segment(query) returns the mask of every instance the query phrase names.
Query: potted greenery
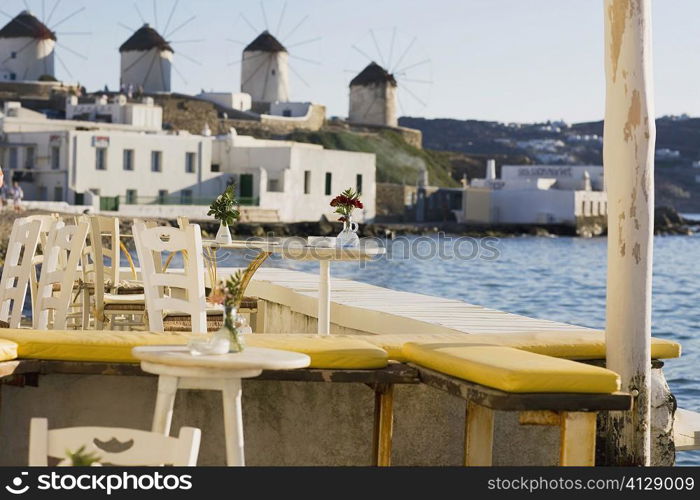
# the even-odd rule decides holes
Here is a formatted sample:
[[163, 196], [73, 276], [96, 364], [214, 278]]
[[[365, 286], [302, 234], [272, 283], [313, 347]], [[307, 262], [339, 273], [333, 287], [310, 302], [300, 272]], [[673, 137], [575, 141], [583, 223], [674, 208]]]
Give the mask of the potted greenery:
[[216, 242], [224, 244], [231, 243], [232, 239], [229, 227], [239, 218], [240, 214], [238, 209], [239, 205], [235, 195], [235, 185], [231, 183], [226, 190], [213, 201], [207, 214], [212, 216], [220, 222], [219, 229], [216, 236]]

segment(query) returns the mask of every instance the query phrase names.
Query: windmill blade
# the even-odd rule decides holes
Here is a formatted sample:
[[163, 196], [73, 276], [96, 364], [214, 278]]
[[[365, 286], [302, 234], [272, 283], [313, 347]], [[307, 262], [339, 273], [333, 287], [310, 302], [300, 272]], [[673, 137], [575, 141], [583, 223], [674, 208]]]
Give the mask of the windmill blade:
[[406, 70], [430, 63], [432, 61], [429, 59], [425, 59], [423, 60], [415, 63], [405, 67], [397, 70], [394, 74], [405, 74]]
[[149, 52], [143, 52], [143, 54], [141, 55], [133, 62], [128, 66], [121, 71], [126, 72], [128, 71], [137, 64], [149, 54]]
[[246, 42], [229, 38], [224, 39], [229, 42], [230, 42], [242, 45], [246, 45]]
[[58, 53], [59, 52], [54, 51], [54, 53], [57, 59], [70, 78], [73, 79], [73, 75], [72, 74], [63, 60]]
[[394, 48], [395, 44], [396, 32], [397, 32], [396, 27], [394, 27], [392, 33], [392, 35], [387, 62], [387, 68], [391, 68], [392, 61]]
[[232, 62], [228, 64], [230, 66], [241, 63], [245, 60], [252, 60], [258, 58], [267, 56], [268, 54], [264, 52], [260, 52], [252, 56], [248, 56], [238, 60]]
[[305, 40], [300, 42], [297, 42], [291, 45], [287, 45], [287, 49], [288, 49], [311, 43], [318, 41], [322, 39], [323, 38], [319, 36], [314, 38]]
[[[21, 54], [23, 51], [31, 45], [37, 42], [36, 41], [35, 39], [31, 39], [31, 40], [21, 47], [19, 50], [15, 51], [15, 55]], [[7, 58], [2, 61], [2, 64], [4, 64], [9, 60], [13, 58], [11, 53]]]
[[306, 87], [310, 87], [309, 83], [295, 70], [293, 66], [289, 65], [288, 67], [292, 72]]
[[344, 69], [343, 72], [348, 73], [359, 73], [359, 71], [357, 70], [348, 69]]
[[61, 0], [57, 0], [51, 10], [48, 16], [44, 22], [47, 26], [50, 22], [52, 17], [56, 10], [58, 6], [61, 2]]
[[376, 50], [382, 63], [383, 68], [387, 66], [380, 48], [373, 30], [371, 28], [369, 31]]
[[83, 35], [91, 35], [94, 33], [90, 32], [56, 32], [57, 35], [61, 35], [61, 36], [65, 35], [69, 36], [78, 35], [82, 36]]
[[412, 97], [418, 102], [425, 107], [426, 105], [427, 107], [427, 103], [420, 98], [411, 90], [406, 86], [405, 85], [400, 88], [404, 90]]
[[188, 81], [186, 80], [184, 76], [174, 64], [171, 64], [171, 67], [180, 78], [181, 78], [185, 85], [188, 85]]
[[154, 26], [157, 31], [158, 29], [158, 19], [157, 12], [156, 1], [154, 0], [152, 0], [152, 6], [154, 18]]
[[245, 86], [257, 73], [265, 64], [268, 61], [263, 60], [256, 68], [246, 80], [241, 83], [241, 87]]
[[29, 5], [27, 1], [28, 0], [23, 0], [23, 2], [27, 11], [30, 11], [31, 10]]
[[146, 21], [138, 6], [138, 4], [134, 3], [134, 7], [141, 20], [142, 24], [146, 24]]
[[123, 23], [119, 22], [118, 21], [117, 25], [131, 32], [135, 32], [136, 31], [135, 29], [130, 27]]
[[80, 53], [69, 47], [60, 43], [56, 42], [56, 45], [61, 48], [85, 60], [89, 59], [85, 55]]
[[86, 7], [81, 7], [64, 18], [55, 24], [53, 25], [51, 29], [53, 30], [61, 24], [70, 19], [76, 15], [86, 9], [84, 8]]
[[293, 33], [295, 33], [298, 28], [307, 20], [309, 16], [307, 14], [302, 20], [298, 22], [296, 26], [283, 38], [288, 39], [290, 39]]
[[41, 3], [42, 14], [41, 17], [42, 21], [45, 21], [46, 18], [45, 13], [45, 0], [42, 0]]
[[321, 66], [319, 65], [323, 64], [319, 61], [309, 59], [289, 54], [289, 56], [290, 58], [309, 63], [317, 65]]
[[202, 62], [188, 55], [183, 53], [182, 51], [178, 51], [178, 55], [179, 57], [183, 57], [193, 63], [199, 66], [203, 65], [202, 64]]
[[285, 0], [278, 22], [275, 32], [277, 34], [279, 34], [281, 29], [283, 19], [286, 12], [287, 2], [286, 0]]
[[193, 15], [185, 21], [172, 30], [171, 32], [166, 35], [166, 39], [170, 37], [176, 32], [188, 24], [196, 18], [196, 15]]
[[351, 47], [366, 58], [370, 61], [373, 61], [373, 58], [363, 51], [360, 48], [353, 44]]
[[173, 5], [163, 30], [164, 33], [167, 33], [167, 31], [175, 11], [178, 5], [179, 1], [180, 0], [176, 0]]
[[205, 39], [190, 39], [188, 40], [169, 40], [168, 42], [172, 44], [195, 43], [205, 42]]
[[259, 31], [241, 12], [240, 16], [244, 21], [256, 34], [260, 32]]
[[403, 60], [410, 50], [413, 45], [417, 39], [417, 37], [414, 37], [409, 44], [405, 49], [397, 61], [395, 65], [395, 67], [399, 67], [399, 66]]
[[[398, 79], [402, 82], [406, 82], [424, 84], [432, 84], [435, 83], [431, 80], [412, 79], [410, 78], [401, 77]], [[394, 76], [399, 76], [396, 74], [394, 74]]]
[[263, 1], [261, 0], [260, 3], [265, 29], [269, 31], [269, 25]]

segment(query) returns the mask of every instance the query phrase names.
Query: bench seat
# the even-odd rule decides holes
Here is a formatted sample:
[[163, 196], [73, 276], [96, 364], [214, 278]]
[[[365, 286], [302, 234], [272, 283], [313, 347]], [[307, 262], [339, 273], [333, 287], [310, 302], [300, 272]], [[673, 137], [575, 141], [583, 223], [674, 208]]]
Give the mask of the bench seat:
[[403, 346], [404, 356], [411, 362], [454, 377], [501, 390], [516, 393], [612, 393], [618, 391], [620, 387], [619, 375], [610, 370], [573, 361], [546, 356], [509, 347], [477, 344], [453, 343], [422, 344], [409, 342]]

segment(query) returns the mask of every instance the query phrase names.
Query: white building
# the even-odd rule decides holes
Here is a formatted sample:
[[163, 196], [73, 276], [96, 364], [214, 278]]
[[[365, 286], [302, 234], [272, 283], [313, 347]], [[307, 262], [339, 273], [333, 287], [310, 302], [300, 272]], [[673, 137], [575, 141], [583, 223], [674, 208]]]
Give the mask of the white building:
[[121, 57], [120, 76], [120, 86], [125, 87], [132, 86], [134, 91], [140, 88], [149, 93], [164, 92], [171, 92], [171, 69], [174, 51], [168, 42], [154, 29], [146, 23], [119, 47]]
[[349, 112], [348, 121], [355, 124], [377, 125], [395, 127], [399, 125], [396, 114], [396, 102], [397, 82], [393, 75], [373, 61], [350, 82]]
[[[55, 120], [12, 103], [6, 103], [5, 112], [0, 119], [0, 162], [5, 168], [5, 175], [20, 180], [27, 200], [63, 201], [80, 206], [97, 194], [102, 210], [116, 210], [120, 205], [149, 206], [169, 204], [200, 205], [204, 214], [205, 208], [232, 181], [237, 183], [241, 203], [277, 212], [279, 219], [286, 222], [318, 220], [322, 215], [331, 216], [330, 200], [347, 187], [362, 191], [365, 210], [357, 214], [357, 221], [372, 220], [375, 212], [375, 158], [373, 154], [326, 150], [320, 146], [286, 141], [261, 140], [236, 134], [235, 130], [222, 136], [194, 135], [185, 132], [171, 133], [154, 129], [148, 120], [131, 124], [77, 120]], [[101, 102], [86, 105], [85, 115], [110, 104]], [[116, 106], [110, 109], [117, 116], [124, 116], [124, 110]]]
[[132, 125], [144, 130], [160, 131], [162, 127], [162, 107], [154, 105], [153, 97], [145, 97], [139, 102], [128, 102], [125, 95], [116, 95], [110, 101], [105, 95], [79, 100], [78, 96], [71, 96], [66, 99], [65, 115], [67, 120], [76, 120], [112, 123]]
[[487, 167], [487, 177], [483, 179], [474, 179], [464, 190], [462, 210], [457, 219], [464, 222], [514, 224], [569, 224], [574, 225], [579, 217], [607, 216], [607, 196], [604, 190], [603, 166], [555, 166], [547, 165], [503, 166], [500, 179], [495, 176], [495, 161], [489, 160]]
[[24, 10], [0, 30], [0, 81], [37, 81], [43, 76], [54, 77], [54, 50], [56, 42], [56, 35], [40, 21], [28, 11]]
[[269, 103], [277, 101], [285, 102], [290, 100], [289, 85], [288, 53], [286, 48], [272, 35], [268, 31], [264, 31], [243, 50], [243, 56], [241, 66], [241, 92], [250, 94], [253, 102], [262, 102]]
[[217, 104], [224, 107], [242, 111], [247, 111], [251, 109], [252, 101], [250, 94], [239, 92], [241, 93], [227, 92], [212, 92], [214, 91], [206, 92], [203, 91], [195, 97]]

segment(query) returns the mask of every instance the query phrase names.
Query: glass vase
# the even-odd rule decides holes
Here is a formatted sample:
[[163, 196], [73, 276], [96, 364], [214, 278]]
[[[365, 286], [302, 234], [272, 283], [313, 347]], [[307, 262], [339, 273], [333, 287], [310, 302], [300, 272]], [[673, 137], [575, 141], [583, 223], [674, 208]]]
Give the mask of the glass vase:
[[352, 217], [348, 215], [347, 219], [343, 223], [343, 229], [338, 235], [336, 241], [338, 247], [345, 248], [353, 248], [358, 247], [360, 242], [359, 237], [357, 234], [359, 227], [357, 223], [352, 221]]
[[221, 222], [217, 233], [215, 241], [221, 244], [230, 244], [232, 241], [232, 237], [228, 225]]
[[229, 345], [228, 352], [235, 353], [240, 352], [244, 350], [244, 342], [237, 326], [237, 318], [238, 316], [236, 308], [226, 306], [224, 312], [224, 323], [221, 329], [216, 332], [215, 336], [228, 339]]

